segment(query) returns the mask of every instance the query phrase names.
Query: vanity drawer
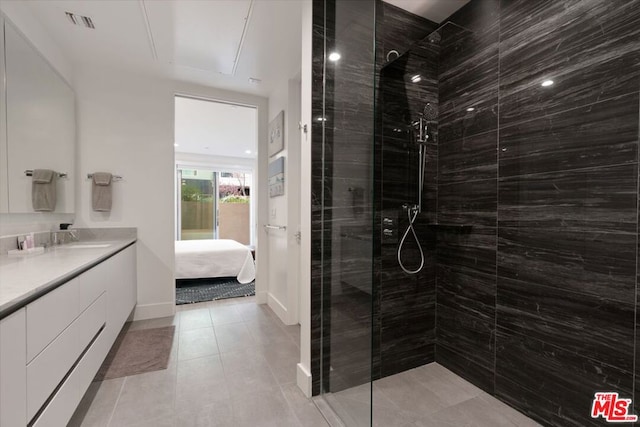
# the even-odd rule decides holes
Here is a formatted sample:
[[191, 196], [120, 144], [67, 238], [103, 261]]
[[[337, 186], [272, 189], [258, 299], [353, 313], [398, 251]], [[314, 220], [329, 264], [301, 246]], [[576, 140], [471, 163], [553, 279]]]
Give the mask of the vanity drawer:
[[31, 419], [38, 411], [75, 363], [96, 334], [105, 323], [106, 315], [106, 298], [104, 294], [86, 310], [27, 366], [27, 418]]
[[79, 307], [79, 288], [82, 274], [27, 305], [26, 309], [27, 341], [27, 362], [32, 360], [76, 319], [80, 312]]
[[79, 304], [80, 312], [88, 307], [101, 295], [107, 290], [107, 281], [109, 281], [113, 274], [109, 272], [108, 265], [108, 261], [97, 265], [79, 276], [82, 280], [79, 286]]
[[31, 426], [36, 427], [64, 426], [68, 423], [102, 363], [104, 356], [109, 351], [109, 344], [105, 338], [104, 329], [87, 350], [79, 364], [74, 369], [65, 382], [56, 393], [48, 404]]
[[103, 293], [92, 305], [83, 312], [78, 320], [79, 341], [81, 350], [82, 352], [86, 348], [102, 326], [106, 324], [106, 295]]
[[79, 385], [79, 377], [74, 370], [57, 392], [47, 406], [33, 423], [33, 427], [65, 426], [71, 418], [76, 408], [82, 397], [81, 393], [81, 389]]

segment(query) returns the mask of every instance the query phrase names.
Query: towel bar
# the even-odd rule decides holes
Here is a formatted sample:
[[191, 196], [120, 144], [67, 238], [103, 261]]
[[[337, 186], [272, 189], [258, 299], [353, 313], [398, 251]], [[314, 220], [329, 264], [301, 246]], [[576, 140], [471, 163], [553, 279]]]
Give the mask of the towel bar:
[[282, 230], [286, 230], [286, 226], [282, 226], [267, 224], [264, 225], [265, 229], [273, 229]]
[[[67, 173], [64, 173], [56, 172], [59, 178], [65, 178], [67, 177]], [[33, 174], [33, 170], [25, 170], [24, 172], [26, 176], [32, 176]]]
[[[123, 177], [118, 175], [112, 175], [112, 179], [115, 181], [123, 180]], [[87, 174], [87, 179], [89, 179], [89, 180], [93, 178], [93, 174]]]

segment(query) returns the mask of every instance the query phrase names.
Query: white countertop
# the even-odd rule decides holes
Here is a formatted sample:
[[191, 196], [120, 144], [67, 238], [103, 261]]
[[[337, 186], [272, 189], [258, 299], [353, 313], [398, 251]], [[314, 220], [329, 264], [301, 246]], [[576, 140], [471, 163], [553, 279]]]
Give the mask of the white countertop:
[[[0, 255], [0, 319], [15, 311], [34, 299], [54, 289], [63, 283], [92, 267], [136, 241], [135, 237], [108, 241], [83, 241], [70, 244], [50, 247], [41, 253], [25, 255]], [[74, 246], [87, 245], [87, 247], [79, 248], [69, 248]]]

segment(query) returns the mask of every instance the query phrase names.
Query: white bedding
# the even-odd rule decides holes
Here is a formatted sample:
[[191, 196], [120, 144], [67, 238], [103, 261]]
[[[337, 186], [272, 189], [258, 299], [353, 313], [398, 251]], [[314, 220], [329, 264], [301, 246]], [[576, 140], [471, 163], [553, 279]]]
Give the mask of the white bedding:
[[251, 251], [245, 246], [233, 240], [223, 239], [215, 240], [197, 240], [175, 241], [176, 279], [219, 277], [236, 277], [240, 283], [248, 283], [255, 279], [255, 266]]

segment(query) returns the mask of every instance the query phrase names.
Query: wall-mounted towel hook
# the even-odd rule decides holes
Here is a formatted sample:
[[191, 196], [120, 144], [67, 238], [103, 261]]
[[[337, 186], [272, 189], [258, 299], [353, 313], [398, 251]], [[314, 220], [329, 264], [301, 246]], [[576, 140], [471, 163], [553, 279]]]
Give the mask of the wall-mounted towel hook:
[[[67, 178], [67, 173], [54, 172], [58, 175], [59, 178]], [[25, 170], [24, 172], [26, 176], [32, 176], [33, 174], [33, 170]]]
[[[113, 182], [114, 181], [118, 181], [123, 180], [123, 177], [118, 175], [112, 175]], [[87, 179], [90, 180], [93, 178], [93, 174], [87, 174]]]

